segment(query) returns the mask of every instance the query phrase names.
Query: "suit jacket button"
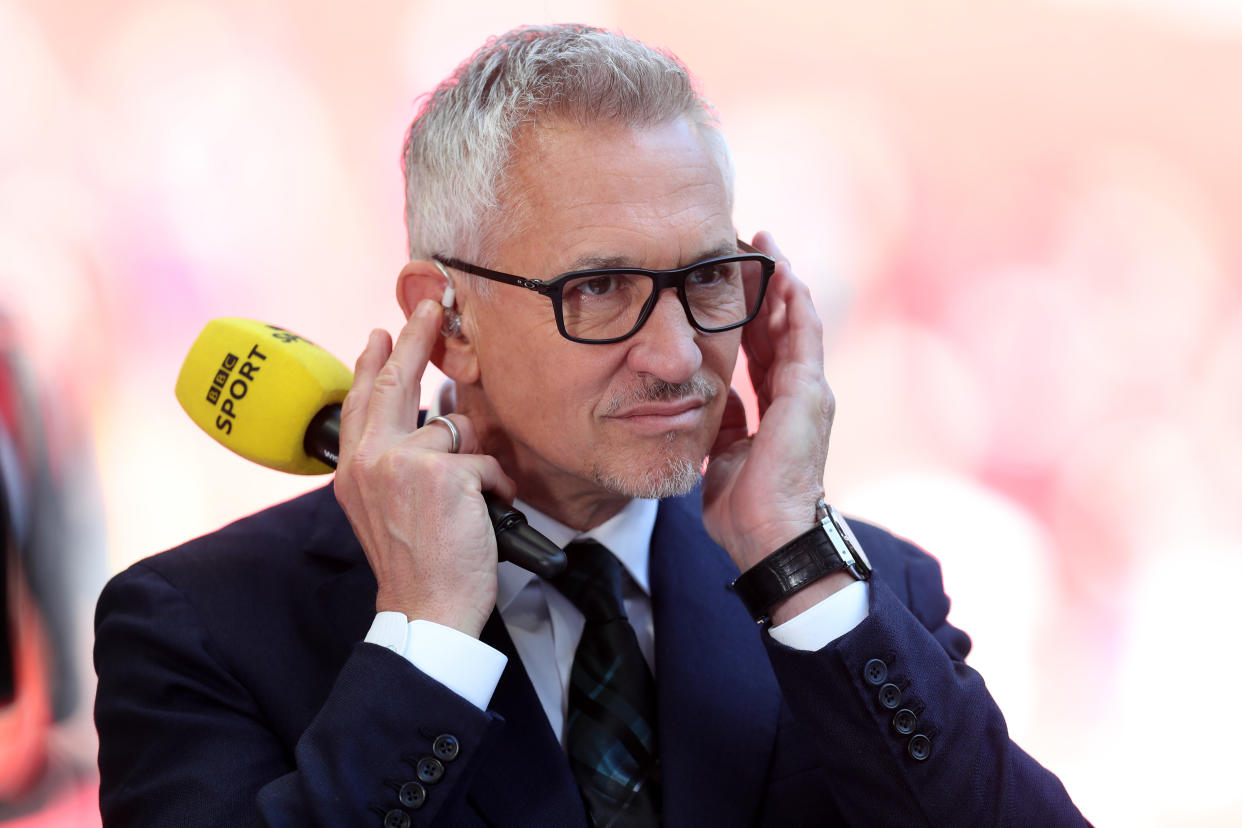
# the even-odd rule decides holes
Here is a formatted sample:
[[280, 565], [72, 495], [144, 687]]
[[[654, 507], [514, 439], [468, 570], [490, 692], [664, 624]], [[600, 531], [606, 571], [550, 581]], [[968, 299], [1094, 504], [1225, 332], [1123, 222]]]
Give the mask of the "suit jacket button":
[[864, 679], [867, 683], [877, 687], [883, 684], [887, 677], [887, 666], [884, 661], [877, 659], [871, 659], [866, 664], [863, 671]]
[[383, 824], [384, 828], [410, 828], [411, 823], [411, 819], [408, 813], [399, 809], [391, 809], [385, 816]]
[[878, 696], [880, 702], [886, 709], [896, 709], [900, 703], [901, 699], [901, 691], [895, 684], [889, 683], [883, 685], [880, 689]]
[[416, 771], [419, 780], [424, 783], [429, 784], [435, 784], [444, 776], [444, 765], [437, 759], [430, 757], [423, 757], [417, 762]]
[[426, 791], [424, 787], [417, 782], [411, 781], [404, 784], [400, 789], [398, 798], [402, 805], [412, 810], [416, 810], [422, 807], [426, 799]]
[[893, 727], [896, 732], [903, 735], [908, 735], [912, 733], [917, 723], [917, 718], [913, 712], [907, 708], [901, 708], [895, 715], [892, 721]]
[[450, 762], [458, 757], [460, 750], [460, 744], [458, 739], [454, 736], [450, 734], [442, 734], [435, 739], [433, 744], [432, 751], [435, 757], [444, 762]]
[[917, 761], [924, 761], [930, 756], [931, 746], [930, 739], [922, 733], [913, 735], [909, 743], [908, 749], [909, 754]]

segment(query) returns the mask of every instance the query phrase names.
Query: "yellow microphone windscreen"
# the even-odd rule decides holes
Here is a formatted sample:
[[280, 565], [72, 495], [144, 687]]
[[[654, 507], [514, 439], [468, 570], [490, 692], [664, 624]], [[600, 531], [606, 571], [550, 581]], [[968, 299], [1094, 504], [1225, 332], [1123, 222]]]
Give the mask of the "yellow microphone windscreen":
[[343, 401], [352, 381], [351, 371], [336, 358], [309, 341], [285, 329], [257, 321], [235, 318], [222, 318], [209, 321], [192, 346], [176, 382], [176, 399], [195, 423], [225, 447], [261, 465], [298, 474], [331, 473], [332, 468], [307, 454], [302, 445], [310, 422], [323, 407]]

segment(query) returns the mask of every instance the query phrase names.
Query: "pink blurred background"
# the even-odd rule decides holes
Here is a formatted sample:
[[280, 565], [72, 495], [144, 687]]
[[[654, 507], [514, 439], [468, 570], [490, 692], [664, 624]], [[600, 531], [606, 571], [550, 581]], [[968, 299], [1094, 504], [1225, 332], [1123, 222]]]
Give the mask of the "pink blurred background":
[[[261, 318], [306, 334], [351, 364], [372, 326], [399, 327], [392, 287], [404, 259], [399, 148], [416, 99], [489, 35], [522, 23], [573, 19], [613, 27], [679, 54], [716, 105], [736, 156], [739, 230], [771, 229], [817, 297], [838, 413], [827, 474], [830, 500], [917, 541], [942, 561], [954, 620], [976, 639], [971, 663], [985, 675], [1018, 743], [1060, 775], [1078, 804], [1098, 826], [1235, 825], [1242, 808], [1229, 693], [1242, 674], [1226, 643], [1242, 560], [1242, 168], [1242, 8], [1231, 2], [1155, 0], [929, 0], [798, 3], [486, 0], [470, 4], [370, 0], [365, 2], [0, 2], [0, 305], [11, 313], [58, 409], [76, 411], [94, 438], [80, 463], [104, 508], [97, 534], [109, 571], [323, 482], [260, 469], [227, 453], [189, 423], [171, 393], [181, 359], [206, 320], [222, 315]], [[88, 706], [56, 730], [55, 750], [89, 763], [94, 749]], [[10, 825], [90, 825], [80, 792]], [[76, 612], [88, 649], [93, 583]]]

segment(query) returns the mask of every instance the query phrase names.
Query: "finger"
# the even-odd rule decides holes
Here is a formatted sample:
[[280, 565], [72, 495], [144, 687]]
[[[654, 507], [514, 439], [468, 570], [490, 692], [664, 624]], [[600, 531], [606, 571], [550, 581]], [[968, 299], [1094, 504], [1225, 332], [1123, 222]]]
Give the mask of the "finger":
[[[418, 437], [417, 446], [443, 452], [452, 452], [452, 435], [447, 426], [439, 422], [427, 422], [414, 433]], [[457, 453], [465, 455], [477, 453], [480, 449], [477, 433], [470, 418], [461, 414], [451, 413], [440, 416], [451, 421], [458, 430], [460, 441]]]
[[788, 357], [797, 363], [810, 365], [822, 374], [823, 362], [823, 327], [814, 306], [809, 287], [794, 277], [791, 271], [787, 271], [786, 277], [779, 288], [785, 300], [785, 340], [789, 349]]
[[828, 394], [823, 355], [823, 332], [805, 287], [800, 287], [797, 293], [786, 306], [780, 326], [773, 324], [772, 361], [757, 372], [756, 362], [749, 362], [752, 380], [756, 386], [762, 414], [766, 414], [766, 406], [780, 399], [800, 399], [815, 407], [817, 411], [823, 408]]
[[744, 334], [744, 344], [748, 346], [747, 355], [751, 362], [758, 361], [759, 367], [764, 368], [773, 362], [774, 354], [771, 344], [773, 323], [779, 325], [783, 309], [784, 299], [779, 289], [784, 280], [784, 274], [789, 268], [789, 262], [777, 245], [770, 232], [761, 231], [753, 237], [753, 245], [776, 260], [777, 267], [769, 284], [767, 294], [759, 316]]
[[806, 435], [806, 446], [823, 444], [826, 451], [827, 432], [831, 427], [834, 411], [834, 400], [826, 378], [823, 350], [823, 329], [814, 309], [809, 288], [791, 277], [779, 290], [786, 298], [780, 323], [771, 328], [774, 359], [767, 369], [761, 386], [769, 396], [767, 400], [773, 412], [778, 401], [781, 405], [780, 422], [784, 428], [796, 420], [814, 424], [815, 432], [823, 434], [820, 440], [811, 440], [811, 434]]
[[772, 278], [760, 312], [752, 323], [743, 329], [742, 345], [747, 357], [748, 372], [759, 403], [760, 415], [764, 412], [771, 397], [770, 386], [772, 369], [777, 360], [777, 348], [785, 326], [786, 312], [785, 297], [780, 289], [785, 280], [788, 267], [787, 263], [779, 263]]
[[[436, 453], [434, 475], [445, 481], [450, 481], [450, 490], [455, 497], [472, 498], [483, 492], [492, 492], [507, 502], [511, 502], [517, 493], [516, 483], [505, 473], [496, 459], [488, 455], [473, 454], [465, 455], [452, 455]], [[433, 475], [433, 467], [429, 465], [423, 467], [428, 478]], [[446, 430], [441, 426], [433, 428], [442, 431]]]
[[[758, 398], [761, 416], [772, 399], [784, 394], [801, 394], [800, 385], [814, 386], [818, 397], [819, 387], [825, 385], [823, 361], [823, 327], [815, 311], [809, 288], [794, 276], [787, 260], [783, 259], [774, 272], [760, 316], [743, 334], [743, 345], [747, 355], [749, 372]], [[756, 246], [762, 245], [770, 255], [781, 256], [780, 252], [768, 234], [758, 234]]]
[[486, 455], [470, 455], [470, 459], [476, 462], [482, 491], [492, 492], [508, 503], [512, 503], [517, 494], [516, 482], [505, 473], [496, 459]]
[[716, 438], [709, 453], [709, 457], [715, 457], [738, 441], [746, 439], [749, 434], [744, 403], [736, 390], [730, 387], [722, 418], [721, 425]]
[[391, 339], [386, 331], [376, 329], [371, 331], [367, 344], [357, 360], [351, 387], [342, 404], [340, 443], [342, 458], [350, 453], [361, 437], [375, 377], [383, 366], [391, 351]]
[[753, 237], [752, 245], [761, 251], [770, 256], [779, 262], [789, 263], [788, 257], [784, 254], [776, 243], [772, 234], [767, 231], [761, 231]]
[[409, 431], [417, 421], [420, 401], [421, 379], [428, 363], [439, 331], [441, 310], [440, 305], [426, 298], [418, 304], [403, 328], [387, 360], [375, 376], [372, 388], [365, 430], [393, 433]]
[[[481, 491], [493, 491], [509, 503], [516, 495], [516, 484], [503, 470], [497, 461], [489, 455], [478, 454], [482, 450], [477, 431], [469, 416], [452, 413], [442, 416], [452, 421], [458, 429], [461, 443], [457, 454], [477, 474]], [[452, 437], [447, 427], [440, 423], [433, 422], [426, 424], [415, 433], [421, 447], [448, 453], [452, 446]]]
[[[462, 458], [451, 462], [463, 463], [465, 467], [473, 469], [481, 491], [493, 491], [509, 502], [516, 496], [516, 484], [502, 469], [497, 461], [489, 455], [478, 454], [482, 449], [476, 428], [468, 416], [456, 413], [441, 415], [457, 426], [460, 444], [456, 457]], [[452, 447], [452, 435], [448, 428], [441, 422], [428, 422], [412, 434], [411, 438], [419, 448], [448, 454]]]

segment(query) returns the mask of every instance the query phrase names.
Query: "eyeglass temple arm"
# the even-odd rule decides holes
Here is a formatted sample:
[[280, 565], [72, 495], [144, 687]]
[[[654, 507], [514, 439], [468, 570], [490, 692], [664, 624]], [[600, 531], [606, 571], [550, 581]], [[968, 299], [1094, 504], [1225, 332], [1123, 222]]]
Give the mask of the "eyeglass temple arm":
[[509, 274], [470, 264], [454, 258], [443, 258], [435, 255], [434, 260], [453, 269], [499, 282], [528, 289], [545, 295], [549, 292], [546, 284], [539, 280], [526, 279]]

